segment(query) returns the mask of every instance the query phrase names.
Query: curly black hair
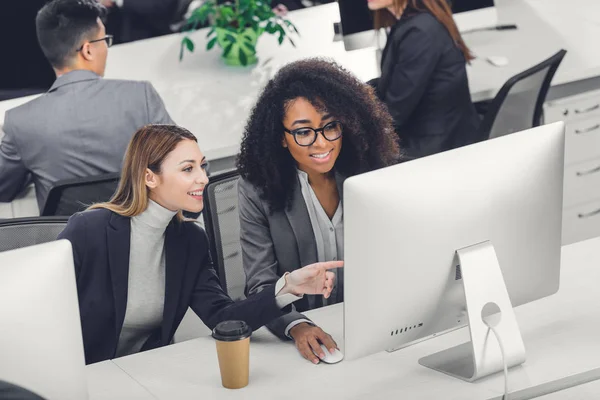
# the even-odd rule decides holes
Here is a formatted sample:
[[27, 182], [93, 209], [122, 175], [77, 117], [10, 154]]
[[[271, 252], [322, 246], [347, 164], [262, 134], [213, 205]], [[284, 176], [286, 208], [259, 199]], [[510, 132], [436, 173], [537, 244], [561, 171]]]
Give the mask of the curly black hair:
[[384, 104], [378, 100], [374, 90], [334, 62], [318, 58], [310, 58], [291, 63], [283, 67], [268, 83], [260, 95], [246, 125], [237, 164], [241, 176], [255, 186], [263, 199], [267, 201], [271, 212], [283, 210], [290, 205], [296, 181], [296, 164], [288, 150], [281, 145], [284, 132], [283, 121], [287, 106], [296, 98], [306, 98], [317, 110], [325, 110], [343, 123], [343, 143], [340, 154], [335, 164], [336, 171], [347, 177], [394, 164], [401, 160], [398, 139], [393, 126], [393, 120]]

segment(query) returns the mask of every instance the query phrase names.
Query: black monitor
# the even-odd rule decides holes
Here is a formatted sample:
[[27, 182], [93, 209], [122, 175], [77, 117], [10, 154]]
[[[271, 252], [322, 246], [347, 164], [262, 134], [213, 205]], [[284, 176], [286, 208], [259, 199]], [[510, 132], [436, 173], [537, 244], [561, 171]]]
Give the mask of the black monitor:
[[375, 46], [377, 44], [372, 15], [365, 0], [338, 0], [341, 20], [341, 29], [346, 50], [353, 50], [362, 48]]
[[494, 0], [451, 0], [451, 4], [453, 13], [458, 13], [470, 11], [490, 7], [494, 7]]

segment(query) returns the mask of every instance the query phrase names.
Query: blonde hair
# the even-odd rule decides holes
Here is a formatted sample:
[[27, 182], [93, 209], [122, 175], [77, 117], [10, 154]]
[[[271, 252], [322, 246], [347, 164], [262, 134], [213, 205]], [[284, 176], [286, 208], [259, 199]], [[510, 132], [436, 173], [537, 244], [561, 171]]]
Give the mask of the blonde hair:
[[[192, 140], [197, 142], [196, 137], [186, 129], [175, 125], [146, 125], [138, 130], [134, 135], [129, 144], [125, 155], [119, 185], [113, 197], [107, 202], [94, 204], [87, 210], [104, 208], [126, 217], [132, 217], [140, 214], [146, 210], [149, 200], [149, 189], [145, 183], [146, 168], [157, 174], [161, 173], [161, 165], [170, 152], [183, 140]], [[178, 221], [184, 220], [181, 209], [177, 214]]]

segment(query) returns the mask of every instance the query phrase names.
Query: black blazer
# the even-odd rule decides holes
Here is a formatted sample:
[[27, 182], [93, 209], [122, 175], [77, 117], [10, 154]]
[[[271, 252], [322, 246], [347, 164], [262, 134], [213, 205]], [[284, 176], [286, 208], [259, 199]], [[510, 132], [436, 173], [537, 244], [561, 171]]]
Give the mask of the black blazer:
[[479, 141], [479, 118], [471, 101], [464, 55], [455, 43], [444, 26], [430, 13], [407, 9], [399, 20], [391, 29], [382, 57], [382, 73], [377, 88], [380, 97], [386, 103], [395, 123], [396, 130], [401, 140], [401, 146], [407, 158], [415, 158], [429, 155]]
[[[124, 217], [105, 209], [97, 209], [75, 214], [70, 219], [64, 231], [59, 235], [59, 239], [67, 239], [72, 242], [86, 363], [92, 363], [114, 358], [126, 311], [130, 242], [130, 218]], [[181, 222], [174, 218], [166, 229], [165, 242], [166, 269], [165, 274], [166, 284], [164, 314], [161, 328], [156, 330], [142, 347], [142, 351], [169, 344], [188, 307], [192, 309], [210, 329], [223, 320], [245, 320], [254, 330], [291, 310], [290, 306], [281, 311], [276, 305], [273, 285], [241, 302], [234, 302], [225, 293], [211, 264], [208, 252], [208, 240], [205, 232], [192, 222]]]

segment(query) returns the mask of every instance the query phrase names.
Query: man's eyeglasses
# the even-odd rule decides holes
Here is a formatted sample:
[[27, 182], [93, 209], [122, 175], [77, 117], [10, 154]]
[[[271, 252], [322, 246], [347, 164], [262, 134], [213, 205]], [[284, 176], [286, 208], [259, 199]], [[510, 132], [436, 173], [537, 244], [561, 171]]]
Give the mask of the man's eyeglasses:
[[[107, 47], [111, 47], [113, 43], [113, 35], [106, 35], [106, 36], [102, 38], [89, 41], [88, 43], [93, 43], [97, 42], [106, 41], [107, 45]], [[76, 51], [78, 52], [82, 50], [84, 45], [81, 45]]]
[[308, 127], [303, 127], [290, 131], [284, 127], [284, 131], [292, 135], [293, 135], [295, 142], [300, 146], [306, 147], [312, 145], [316, 141], [319, 131], [327, 141], [334, 141], [338, 139], [342, 136], [343, 126], [340, 121], [331, 121], [321, 128], [315, 129]]

